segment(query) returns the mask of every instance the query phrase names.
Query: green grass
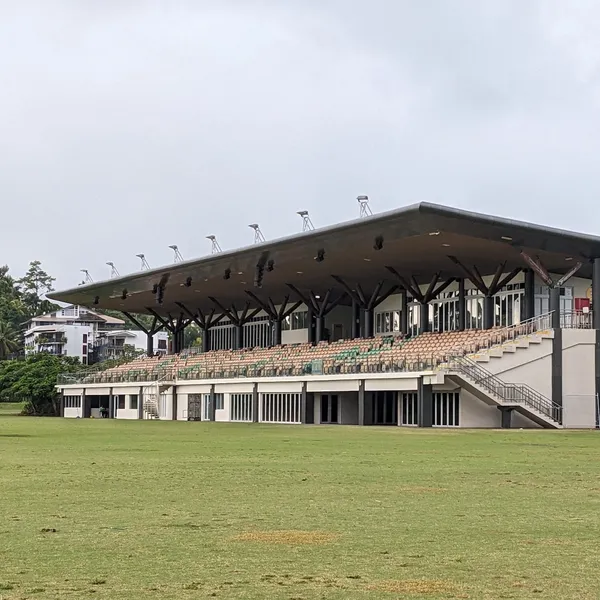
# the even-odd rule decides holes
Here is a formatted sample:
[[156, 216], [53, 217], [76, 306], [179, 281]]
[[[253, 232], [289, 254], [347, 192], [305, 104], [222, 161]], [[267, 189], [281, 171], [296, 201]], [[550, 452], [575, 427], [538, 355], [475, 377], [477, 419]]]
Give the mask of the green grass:
[[19, 415], [22, 411], [24, 407], [24, 403], [18, 402], [20, 403], [10, 402], [0, 402], [0, 417], [7, 416], [14, 416]]
[[229, 424], [18, 418], [0, 419], [0, 599], [32, 598], [159, 599], [415, 599], [461, 598], [482, 599], [599, 599], [600, 462], [599, 437], [595, 432], [510, 431], [493, 432], [401, 430], [397, 428], [290, 427]]

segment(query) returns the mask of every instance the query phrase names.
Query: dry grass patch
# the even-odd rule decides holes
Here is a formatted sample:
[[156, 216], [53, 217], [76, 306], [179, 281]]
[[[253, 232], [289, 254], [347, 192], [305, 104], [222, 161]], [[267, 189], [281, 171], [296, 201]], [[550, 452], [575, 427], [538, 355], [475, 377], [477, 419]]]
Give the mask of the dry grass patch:
[[427, 493], [439, 493], [448, 492], [447, 488], [434, 487], [422, 486], [403, 486], [397, 489], [400, 492]]
[[279, 530], [273, 531], [255, 531], [243, 533], [238, 535], [232, 539], [235, 541], [258, 542], [274, 544], [303, 545], [319, 545], [331, 542], [339, 538], [338, 534], [328, 532], [316, 531]]
[[447, 593], [456, 591], [456, 586], [447, 581], [433, 580], [426, 580], [394, 580], [377, 582], [368, 586], [367, 589], [374, 591], [380, 591], [392, 593], [421, 595], [432, 594]]

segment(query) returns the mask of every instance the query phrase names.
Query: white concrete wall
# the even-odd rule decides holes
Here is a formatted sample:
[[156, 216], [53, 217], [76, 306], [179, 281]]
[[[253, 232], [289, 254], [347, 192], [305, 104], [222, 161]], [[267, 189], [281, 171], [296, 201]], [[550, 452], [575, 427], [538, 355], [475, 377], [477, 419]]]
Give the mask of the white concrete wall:
[[308, 343], [308, 329], [297, 329], [295, 330], [286, 330], [282, 331], [282, 344], [291, 344]]
[[562, 331], [563, 343], [563, 425], [568, 428], [595, 428], [596, 399], [595, 380], [595, 340], [596, 332], [592, 330], [584, 330], [566, 329]]
[[489, 406], [464, 389], [460, 389], [460, 393], [459, 426], [463, 428], [497, 428], [501, 427], [501, 411], [495, 406]]
[[177, 420], [182, 420], [187, 421], [188, 417], [188, 393], [179, 393], [178, 391], [177, 398]]
[[73, 418], [82, 417], [82, 409], [81, 407], [77, 408], [66, 408], [65, 406], [64, 413], [64, 417], [67, 418]]
[[138, 411], [128, 408], [124, 409], [117, 409], [116, 414], [116, 419], [121, 419], [138, 420]]
[[220, 422], [225, 422], [230, 421], [230, 413], [231, 401], [229, 393], [223, 393], [223, 409], [215, 410], [215, 421]]
[[525, 383], [550, 400], [552, 396], [552, 380], [551, 376], [552, 356], [552, 349], [553, 339], [542, 339], [541, 344], [532, 344], [527, 348], [520, 348], [514, 353], [506, 352], [500, 357], [491, 357], [489, 363], [479, 363], [483, 368], [498, 376], [507, 383]]

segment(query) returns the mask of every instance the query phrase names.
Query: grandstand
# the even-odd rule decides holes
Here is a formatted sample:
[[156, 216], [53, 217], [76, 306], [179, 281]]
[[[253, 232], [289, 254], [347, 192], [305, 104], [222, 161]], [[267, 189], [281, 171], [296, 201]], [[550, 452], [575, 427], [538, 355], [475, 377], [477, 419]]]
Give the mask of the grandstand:
[[[144, 328], [148, 338], [148, 356], [102, 371], [86, 371], [59, 377], [64, 417], [96, 417], [105, 412], [110, 418], [449, 427], [497, 427], [596, 428], [600, 361], [600, 317], [593, 310], [593, 297], [600, 297], [600, 238], [423, 203], [394, 211], [253, 246], [53, 293], [52, 299], [85, 306], [118, 310], [135, 320], [136, 313], [152, 315], [152, 326]], [[159, 329], [170, 332], [173, 353], [155, 357], [151, 339]], [[192, 322], [202, 329], [202, 348], [183, 348], [183, 331]]]

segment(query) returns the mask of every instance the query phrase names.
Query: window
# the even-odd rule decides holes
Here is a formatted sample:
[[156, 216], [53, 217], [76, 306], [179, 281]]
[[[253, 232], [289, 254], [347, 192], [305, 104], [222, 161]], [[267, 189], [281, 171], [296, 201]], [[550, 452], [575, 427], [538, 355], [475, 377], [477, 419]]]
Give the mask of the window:
[[231, 400], [231, 421], [252, 421], [252, 405], [253, 395], [249, 393], [243, 394], [231, 394], [230, 398]]
[[302, 311], [298, 312], [292, 313], [291, 328], [293, 330], [304, 329], [308, 328], [308, 311]]
[[167, 349], [167, 340], [165, 339], [159, 339], [158, 342], [158, 349], [165, 350]]
[[88, 338], [88, 334], [85, 334], [84, 332], [83, 337], [83, 344], [87, 344]]
[[418, 395], [415, 393], [408, 392], [410, 393], [402, 393], [401, 420], [401, 425], [414, 426], [418, 424], [417, 417], [417, 401]]
[[81, 396], [65, 396], [64, 399], [64, 408], [80, 408], [81, 406]]
[[281, 325], [282, 331], [287, 331], [291, 329], [291, 316], [289, 315], [283, 319]]
[[433, 394], [433, 425], [444, 427], [455, 427], [459, 425], [459, 392], [442, 392]]
[[376, 333], [383, 333], [400, 332], [400, 311], [396, 310], [394, 311], [390, 311], [380, 312], [376, 314]]
[[119, 395], [118, 398], [118, 409], [121, 410], [125, 409], [125, 395]]
[[138, 406], [138, 395], [130, 395], [130, 409], [135, 410], [137, 410]]
[[300, 408], [301, 404], [301, 394], [287, 393], [270, 393], [268, 394], [262, 394], [261, 403], [261, 422], [268, 422], [299, 423], [301, 422]]
[[218, 393], [214, 395], [215, 399], [215, 410], [223, 410], [224, 408], [224, 394], [220, 393]]

